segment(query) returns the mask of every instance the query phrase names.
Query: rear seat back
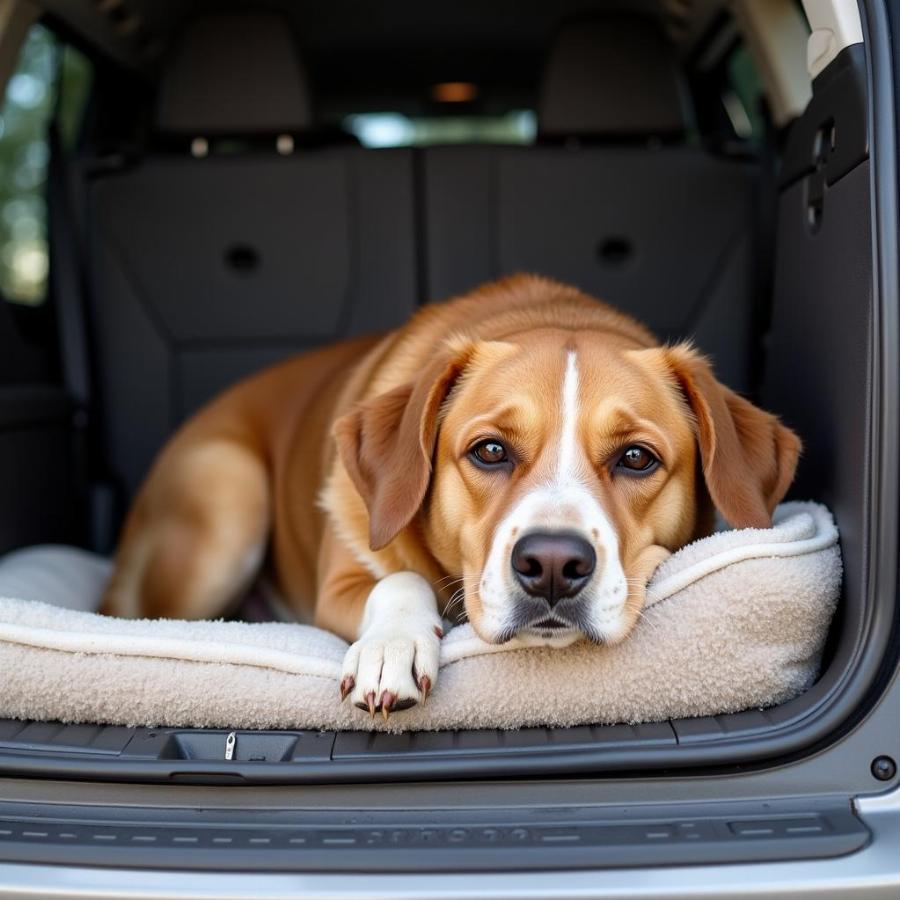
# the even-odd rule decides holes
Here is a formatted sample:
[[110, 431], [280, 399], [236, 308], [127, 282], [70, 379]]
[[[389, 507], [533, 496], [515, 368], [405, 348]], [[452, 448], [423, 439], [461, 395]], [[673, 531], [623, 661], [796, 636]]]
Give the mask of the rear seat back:
[[[310, 100], [287, 21], [272, 12], [205, 15], [185, 29], [164, 73], [155, 124], [159, 136], [187, 148], [193, 139], [251, 136], [255, 147], [265, 141], [271, 150], [193, 158], [188, 151], [151, 152], [127, 170], [99, 177], [90, 185], [88, 210], [91, 245], [90, 301], [107, 460], [130, 493], [139, 484], [157, 450], [178, 423], [226, 385], [267, 364], [317, 344], [402, 323], [417, 305], [411, 151], [370, 151], [352, 145], [305, 147], [299, 138], [310, 126]], [[296, 149], [287, 156], [276, 153], [276, 138], [285, 135], [298, 138]]]
[[[539, 102], [540, 145], [533, 147], [451, 147], [422, 150], [420, 189], [425, 229], [417, 229], [412, 150], [367, 150], [351, 145], [310, 146], [301, 139], [311, 126], [311, 104], [304, 73], [286, 19], [271, 11], [207, 14], [185, 27], [164, 68], [157, 108], [156, 137], [172, 149], [151, 151], [129, 168], [97, 177], [89, 187], [88, 214], [91, 259], [89, 299], [107, 463], [129, 492], [136, 488], [161, 444], [181, 421], [222, 388], [262, 366], [318, 344], [402, 323], [417, 306], [417, 263], [424, 262], [426, 297], [449, 297], [497, 276], [525, 269], [569, 281], [641, 317], [663, 338], [690, 336], [715, 357], [720, 376], [739, 389], [746, 386], [754, 292], [754, 168], [684, 145], [687, 121], [680, 71], [670, 47], [649, 19], [620, 15], [562, 28], [547, 64]], [[249, 137], [250, 152], [192, 158], [191, 141]], [[283, 156], [274, 149], [295, 140], [297, 148]]]
[[454, 295], [487, 279], [523, 269], [569, 281], [641, 318], [663, 338], [691, 337], [714, 357], [719, 375], [738, 389], [746, 387], [755, 292], [754, 259], [756, 167], [718, 157], [684, 143], [688, 120], [679, 68], [670, 46], [651, 20], [622, 15], [567, 26], [560, 31], [546, 66], [538, 109], [540, 144], [535, 147], [451, 147], [426, 149], [424, 164], [428, 287], [431, 298]]

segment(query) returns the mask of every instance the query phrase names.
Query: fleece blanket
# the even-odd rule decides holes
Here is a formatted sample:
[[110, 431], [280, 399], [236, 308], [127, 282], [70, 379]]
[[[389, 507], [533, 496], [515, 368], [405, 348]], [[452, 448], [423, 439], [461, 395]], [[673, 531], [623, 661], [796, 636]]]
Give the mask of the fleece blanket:
[[817, 677], [822, 648], [840, 591], [841, 569], [837, 530], [829, 511], [814, 503], [786, 503], [777, 509], [772, 529], [723, 531], [681, 549], [661, 565], [649, 583], [645, 611], [630, 638], [613, 647], [579, 643], [563, 650], [482, 643], [467, 624], [451, 629], [442, 642], [439, 681], [427, 704], [393, 714], [387, 723], [338, 700], [338, 680], [347, 643], [327, 632], [299, 624], [115, 620], [93, 613], [109, 571], [108, 561], [68, 548], [36, 548], [9, 555], [0, 567], [0, 716], [69, 722], [159, 726], [276, 729], [432, 730], [647, 722], [724, 713], [779, 704], [805, 691]]

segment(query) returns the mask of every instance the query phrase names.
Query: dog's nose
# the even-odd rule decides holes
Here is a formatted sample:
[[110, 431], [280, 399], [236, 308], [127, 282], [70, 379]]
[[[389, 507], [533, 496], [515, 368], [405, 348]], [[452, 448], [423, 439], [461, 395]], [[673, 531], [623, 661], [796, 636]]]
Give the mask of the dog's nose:
[[529, 595], [545, 598], [552, 608], [560, 599], [574, 595], [587, 583], [595, 569], [596, 555], [592, 546], [584, 539], [576, 534], [568, 533], [548, 533], [539, 532], [525, 535], [514, 545], [511, 558], [512, 566], [517, 579]]

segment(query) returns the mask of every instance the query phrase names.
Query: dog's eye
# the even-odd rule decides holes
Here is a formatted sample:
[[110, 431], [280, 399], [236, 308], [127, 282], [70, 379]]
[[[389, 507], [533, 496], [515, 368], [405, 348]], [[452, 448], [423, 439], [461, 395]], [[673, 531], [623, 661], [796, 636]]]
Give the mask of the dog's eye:
[[503, 444], [496, 440], [490, 439], [479, 442], [471, 449], [470, 454], [474, 461], [482, 466], [491, 467], [500, 465], [509, 462], [509, 457], [508, 452]]
[[618, 461], [617, 468], [625, 469], [631, 472], [640, 473], [647, 473], [651, 471], [658, 465], [659, 461], [650, 451], [643, 447], [638, 445], [631, 445], [625, 449]]

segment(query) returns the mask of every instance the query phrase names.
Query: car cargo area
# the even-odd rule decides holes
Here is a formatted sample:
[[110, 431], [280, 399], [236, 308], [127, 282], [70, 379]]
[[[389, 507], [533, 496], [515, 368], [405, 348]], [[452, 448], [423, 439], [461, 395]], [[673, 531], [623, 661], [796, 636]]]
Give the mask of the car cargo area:
[[[862, 42], [847, 46], [812, 80], [805, 69], [806, 19], [795, 4], [788, 19], [766, 19], [750, 2], [493, 4], [455, 3], [440, 9], [404, 2], [361, 10], [352, 4], [68, 3], [46, 0], [39, 23], [21, 21], [34, 68], [14, 74], [6, 103], [36, 84], [54, 97], [31, 139], [38, 162], [32, 194], [7, 198], [4, 204], [39, 204], [36, 244], [17, 250], [15, 225], [8, 226], [0, 310], [0, 553], [41, 543], [67, 543], [110, 554], [125, 511], [157, 451], [176, 427], [221, 389], [265, 365], [320, 344], [397, 326], [419, 308], [516, 271], [534, 272], [573, 284], [637, 316], [666, 341], [690, 339], [713, 359], [719, 379], [783, 418], [806, 445], [789, 499], [816, 500], [832, 509], [840, 531], [845, 585], [819, 680], [809, 692], [779, 707], [647, 725], [416, 733], [240, 732], [236, 757], [225, 760], [227, 731], [0, 721], [0, 770], [23, 776], [208, 784], [369, 782], [591, 774], [612, 777], [768, 767], [826, 746], [866, 710], [890, 637], [891, 596], [878, 588], [877, 527], [884, 509], [884, 330], [875, 287], [870, 164], [870, 62]], [[45, 253], [29, 269], [16, 252]], [[797, 47], [797, 60], [778, 59], [778, 48]]]

